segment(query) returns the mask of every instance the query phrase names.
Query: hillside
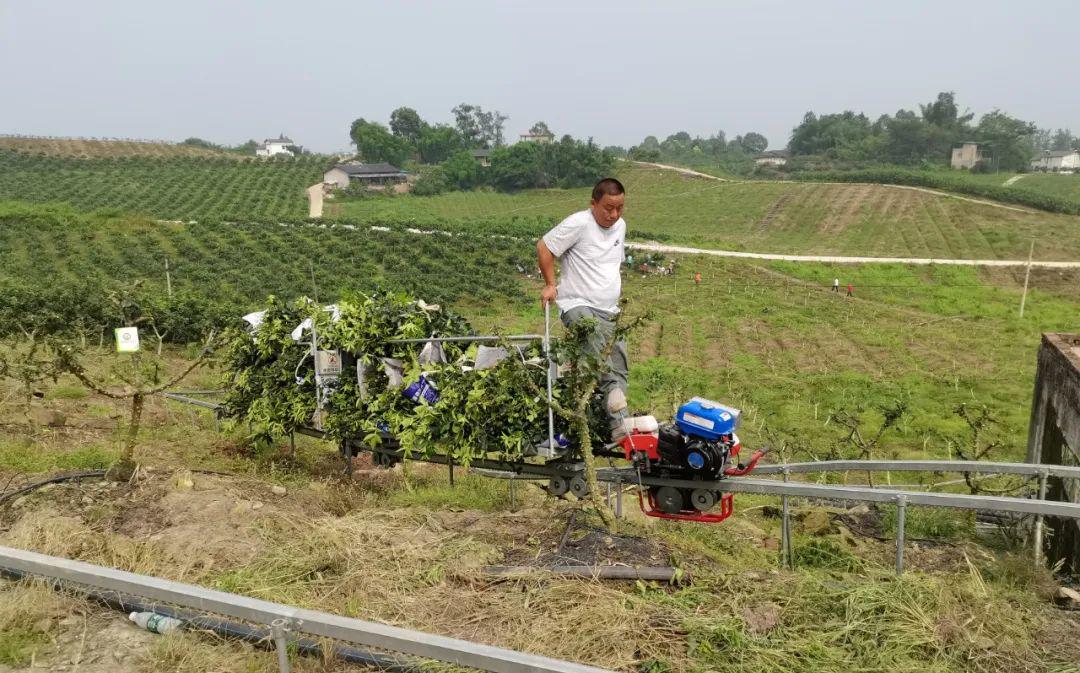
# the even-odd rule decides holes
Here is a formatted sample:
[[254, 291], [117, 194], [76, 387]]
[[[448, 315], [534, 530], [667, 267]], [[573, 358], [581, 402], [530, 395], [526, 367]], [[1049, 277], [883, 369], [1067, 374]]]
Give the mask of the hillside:
[[[302, 437], [259, 447], [240, 440], [243, 428], [217, 430], [212, 415], [154, 398], [148, 401], [137, 456], [143, 470], [133, 482], [64, 484], [12, 501], [0, 518], [0, 543], [262, 598], [640, 673], [725, 670], [831, 673], [838, 670], [963, 672], [1067, 670], [1080, 663], [1075, 645], [1080, 623], [1048, 604], [1053, 581], [1003, 536], [979, 534], [971, 515], [913, 507], [907, 511], [907, 573], [892, 574], [895, 513], [888, 507], [844, 509], [793, 500], [795, 570], [779, 569], [777, 498], [739, 495], [734, 517], [720, 525], [689, 525], [644, 518], [627, 492], [628, 516], [613, 537], [575, 503], [545, 497], [538, 488], [460, 471], [452, 488], [442, 467], [415, 465], [387, 472], [358, 459], [354, 476], [344, 478], [335, 445]], [[630, 342], [632, 408], [669, 416], [672, 403], [695, 394], [731, 401], [746, 412], [739, 432], [746, 446], [774, 445], [777, 461], [850, 451], [834, 414], [854, 413], [871, 433], [884, 407], [907, 403], [901, 424], [883, 435], [880, 456], [949, 456], [969, 438], [954, 406], [987, 404], [997, 424], [984, 439], [1004, 442], [995, 458], [1021, 458], [1038, 331], [1073, 325], [1080, 306], [1074, 277], [1060, 295], [1035, 291], [1025, 321], [1014, 317], [1018, 288], [1013, 279], [984, 277], [975, 269], [845, 268], [857, 286], [855, 299], [833, 295], [822, 281], [837, 270], [820, 265], [758, 266], [732, 260], [681, 258], [682, 270], [704, 274], [700, 288], [679, 277], [625, 275], [631, 311], [653, 310], [652, 322]], [[31, 260], [49, 260], [34, 281], [77, 285], [90, 266], [151, 259], [165, 248], [177, 253], [179, 282], [199, 270], [209, 292], [227, 291], [264, 265], [264, 273], [235, 288], [255, 296], [278, 274], [295, 289], [303, 287], [307, 247], [340, 237], [373, 254], [361, 264], [337, 253], [318, 265], [320, 287], [365, 281], [372, 261], [431, 270], [445, 237], [269, 225], [167, 226], [135, 221], [46, 222], [37, 208], [4, 243], [3, 254], [19, 261], [10, 274], [35, 273]], [[53, 666], [74, 656], [117, 658], [143, 671], [274, 670], [273, 653], [194, 633], [154, 639], [123, 624], [125, 617], [41, 587], [0, 583], [0, 623], [19, 626], [1, 639], [0, 665]], [[44, 382], [34, 410], [53, 413], [53, 427], [26, 427], [16, 381], [2, 380], [0, 480], [18, 484], [34, 475], [106, 467], [117, 457], [117, 427], [126, 403], [90, 395], [71, 376]], [[545, 575], [491, 579], [484, 566], [550, 562], [561, 554], [585, 562], [674, 565], [694, 578], [687, 586], [584, 580]], [[532, 333], [543, 323], [535, 300], [522, 304], [490, 298], [468, 285], [456, 304], [477, 328]], [[479, 286], [513, 278], [485, 264], [502, 249], [486, 238], [481, 245], [455, 245], [452, 260]], [[184, 386], [207, 390], [221, 385], [221, 371], [202, 370]], [[90, 346], [86, 361], [101, 376], [118, 357]], [[335, 663], [301, 660], [296, 671], [358, 671]], [[439, 291], [447, 267], [437, 266], [416, 292]], [[166, 350], [166, 368], [177, 372], [187, 362], [179, 348]], [[157, 271], [145, 260], [138, 275]]]
[[0, 149], [0, 200], [11, 199], [35, 202], [65, 202], [81, 209], [108, 209], [144, 214], [163, 219], [197, 220], [204, 219], [251, 220], [302, 219], [308, 214], [305, 188], [321, 180], [325, 159], [308, 157], [240, 160], [227, 156], [116, 156], [93, 158], [36, 155]]
[[[624, 289], [634, 311], [654, 313], [653, 324], [633, 341], [633, 402], [664, 415], [665, 381], [678, 381], [693, 393], [729, 400], [747, 410], [747, 437], [762, 441], [771, 431], [795, 440], [820, 442], [830, 410], [887, 402], [897, 396], [910, 400], [914, 412], [904, 431], [885, 440], [902, 455], [917, 450], [936, 457], [946, 454], [944, 434], [960, 428], [951, 408], [967, 399], [991, 406], [1001, 419], [1009, 458], [1020, 458], [1027, 419], [1025, 405], [1034, 371], [1034, 354], [1041, 330], [1073, 330], [1080, 307], [1080, 279], [1077, 274], [1046, 271], [1034, 274], [1024, 320], [1016, 317], [1023, 274], [998, 271], [991, 275], [971, 268], [876, 266], [838, 268], [820, 264], [752, 264], [741, 261], [679, 255], [681, 273], [665, 277], [626, 273]], [[480, 324], [511, 332], [535, 330], [542, 319], [534, 299], [540, 288], [520, 271], [532, 269], [533, 248], [527, 240], [469, 236], [456, 237], [303, 225], [159, 224], [136, 218], [90, 217], [63, 209], [7, 205], [0, 216], [0, 252], [6, 261], [0, 274], [0, 308], [9, 331], [45, 306], [60, 313], [63, 321], [96, 338], [99, 325], [112, 328], [107, 292], [139, 279], [154, 296], [164, 294], [166, 257], [174, 291], [190, 299], [180, 315], [193, 324], [234, 318], [263, 305], [268, 294], [290, 297], [315, 294], [328, 301], [350, 291], [387, 287], [409, 291], [430, 301], [452, 301]], [[856, 287], [856, 298], [848, 301], [827, 291], [834, 275]], [[704, 274], [701, 288], [685, 279], [695, 271]], [[191, 334], [197, 325], [173, 335]]]
[[[62, 484], [12, 501], [0, 513], [0, 543], [263, 598], [640, 673], [727, 670], [831, 673], [838, 670], [963, 672], [1067, 670], [1080, 664], [1075, 646], [1080, 624], [1048, 603], [1054, 583], [1015, 539], [980, 532], [969, 514], [912, 507], [907, 513], [907, 573], [893, 575], [895, 514], [891, 506], [845, 509], [794, 500], [794, 571], [779, 568], [777, 498], [739, 495], [734, 517], [720, 525], [678, 524], [640, 516], [631, 490], [618, 536], [602, 532], [579, 503], [551, 499], [535, 487], [460, 471], [452, 487], [442, 467], [377, 470], [361, 459], [346, 478], [335, 445], [299, 436], [295, 453], [286, 438], [262, 447], [242, 440], [243, 428], [218, 427], [210, 414], [154, 398], [148, 399], [136, 456], [143, 469], [132, 482]], [[1080, 280], [1075, 273], [1036, 271], [1023, 320], [1016, 316], [1022, 278], [1013, 271], [966, 268], [773, 264], [680, 255], [677, 275], [625, 274], [623, 287], [632, 313], [652, 312], [649, 324], [631, 338], [631, 408], [669, 418], [674, 404], [696, 394], [732, 403], [745, 411], [739, 432], [745, 446], [773, 445], [773, 461], [855, 454], [840, 418], [853, 419], [871, 437], [886, 411], [902, 406], [905, 413], [874, 449], [876, 457], [954, 457], [972, 438], [956, 407], [986, 408], [993, 422], [981, 439], [1002, 443], [990, 458], [1019, 461], [1023, 455], [1039, 332], [1075, 328], [1080, 308]], [[264, 303], [266, 294], [317, 294], [322, 301], [380, 284], [453, 304], [481, 331], [537, 332], [542, 324], [537, 281], [521, 277], [534, 255], [528, 238], [407, 233], [402, 218], [377, 220], [387, 231], [359, 227], [263, 223], [164, 223], [127, 215], [82, 213], [68, 206], [0, 204], [0, 320], [10, 337], [0, 349], [16, 348], [31, 319], [45, 314], [87, 339], [85, 363], [101, 379], [121, 359], [98, 345], [97, 328], [112, 317], [106, 292], [139, 279], [161, 297], [167, 257], [175, 293], [197, 309], [179, 317], [189, 341], [207, 327], [200, 307], [231, 319]], [[83, 657], [102, 673], [122, 667], [182, 672], [274, 670], [273, 654], [193, 632], [162, 638], [131, 629], [122, 616], [41, 587], [0, 582], [0, 665], [25, 673]], [[19, 381], [0, 378], [0, 482], [18, 484], [61, 471], [103, 468], [114, 462], [127, 403], [92, 395], [69, 375], [35, 388], [28, 422]], [[580, 580], [549, 575], [491, 579], [485, 565], [551, 562], [561, 554], [585, 562], [676, 566], [694, 578], [688, 585]], [[648, 193], [651, 179], [677, 197], [737, 194], [744, 213], [767, 211], [783, 192], [706, 191], [713, 185], [643, 172], [629, 188]], [[474, 196], [555, 216], [578, 192]], [[187, 364], [191, 350], [166, 344], [164, 369], [176, 373]], [[222, 385], [221, 370], [209, 367], [183, 385], [208, 390]], [[294, 671], [357, 671], [335, 662], [298, 660]], [[856, 286], [852, 299], [828, 291], [834, 274]], [[443, 222], [470, 231], [485, 223], [481, 213]], [[396, 196], [364, 202], [401, 207], [422, 200]], [[811, 199], [801, 218], [821, 217]], [[920, 478], [892, 473], [893, 484]], [[535, 218], [517, 223], [524, 229], [542, 224]], [[700, 287], [686, 279], [700, 271]]]
[[[982, 184], [1005, 186], [1010, 189], [1019, 189], [1036, 192], [1080, 203], [1080, 174], [1040, 173], [1036, 172], [1020, 174], [1016, 173], [976, 174], [966, 175], [966, 179]], [[1011, 184], [1005, 184], [1011, 180]]]
[[236, 317], [262, 304], [267, 295], [335, 297], [352, 290], [371, 290], [381, 285], [412, 291], [436, 302], [468, 296], [480, 300], [522, 296], [514, 280], [519, 260], [528, 263], [528, 248], [513, 241], [470, 241], [447, 250], [442, 237], [303, 225], [194, 223], [164, 223], [133, 216], [85, 215], [62, 206], [35, 206], [0, 202], [0, 284], [4, 289], [0, 309], [19, 310], [19, 303], [51, 305], [74, 321], [77, 315], [92, 323], [105, 315], [107, 293], [121, 284], [142, 281], [147, 289], [158, 295], [166, 290], [165, 264], [168, 259], [172, 287], [178, 292], [189, 293]]
[[[867, 184], [834, 184], [758, 182], [723, 182], [683, 175], [665, 169], [619, 164], [618, 175], [628, 189], [626, 214], [630, 238], [656, 239], [698, 247], [782, 253], [913, 257], [1025, 259], [1032, 239], [1036, 240], [1036, 255], [1041, 259], [1080, 260], [1080, 217], [996, 207], [906, 188]], [[515, 194], [487, 192], [455, 192], [433, 197], [372, 198], [335, 203], [329, 212], [343, 219], [366, 220], [412, 218], [421, 223], [467, 219], [534, 219], [530, 231], [534, 236], [565, 215], [588, 206], [588, 189], [569, 190], [532, 190]]]
[[160, 142], [151, 142], [131, 140], [105, 140], [95, 139], [24, 137], [0, 136], [0, 150], [8, 150], [31, 154], [77, 158], [146, 157], [159, 158], [194, 157], [219, 157], [242, 158], [236, 155], [205, 148]]

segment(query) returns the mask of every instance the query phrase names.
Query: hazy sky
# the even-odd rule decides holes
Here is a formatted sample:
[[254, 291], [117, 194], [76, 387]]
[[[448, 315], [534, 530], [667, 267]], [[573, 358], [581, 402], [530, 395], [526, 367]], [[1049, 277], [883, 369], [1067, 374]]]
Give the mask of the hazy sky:
[[391, 110], [402, 105], [414, 106], [427, 121], [450, 122], [450, 108], [465, 101], [508, 114], [507, 135], [512, 138], [542, 119], [557, 133], [594, 138], [601, 144], [632, 145], [650, 133], [661, 137], [682, 129], [696, 135], [758, 131], [779, 148], [806, 111], [863, 110], [872, 117], [931, 100], [941, 90], [956, 90], [959, 104], [980, 114], [996, 107], [1042, 126], [1080, 128], [1079, 3], [1075, 0], [950, 2], [945, 0], [891, 2], [791, 0], [787, 1], [541, 2], [307, 2], [215, 0], [139, 1], [0, 0], [0, 133], [138, 137], [180, 140], [192, 135], [227, 144], [284, 133], [317, 152], [348, 149], [348, 125], [358, 116], [386, 123]]

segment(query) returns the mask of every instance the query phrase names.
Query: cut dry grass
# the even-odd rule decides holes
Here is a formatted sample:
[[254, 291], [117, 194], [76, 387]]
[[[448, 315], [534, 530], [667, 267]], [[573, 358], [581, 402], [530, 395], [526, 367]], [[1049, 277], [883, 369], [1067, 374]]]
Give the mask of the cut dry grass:
[[0, 664], [15, 666], [28, 663], [42, 647], [49, 643], [55, 620], [68, 613], [66, 600], [52, 591], [42, 583], [0, 583]]

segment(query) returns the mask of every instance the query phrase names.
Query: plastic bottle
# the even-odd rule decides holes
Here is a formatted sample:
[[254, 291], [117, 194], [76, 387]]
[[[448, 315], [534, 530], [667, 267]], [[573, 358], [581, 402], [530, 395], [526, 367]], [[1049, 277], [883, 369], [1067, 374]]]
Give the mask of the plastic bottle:
[[138, 626], [154, 633], [164, 634], [181, 628], [183, 624], [181, 620], [169, 617], [152, 612], [132, 612], [129, 616], [130, 621], [134, 622]]

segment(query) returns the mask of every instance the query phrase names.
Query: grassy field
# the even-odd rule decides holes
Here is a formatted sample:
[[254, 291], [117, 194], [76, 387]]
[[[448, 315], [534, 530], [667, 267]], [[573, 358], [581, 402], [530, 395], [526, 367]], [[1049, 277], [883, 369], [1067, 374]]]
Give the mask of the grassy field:
[[1023, 174], [1011, 173], [983, 174], [972, 174], [965, 176], [969, 180], [983, 184], [1003, 185], [1009, 179], [1022, 175], [1020, 179], [1013, 183], [1009, 187], [1035, 191], [1075, 201], [1080, 201], [1080, 174], [1068, 174], [1040, 173], [1036, 172]]
[[[630, 238], [653, 238], [698, 247], [782, 253], [1011, 259], [1023, 259], [1033, 238], [1039, 259], [1080, 259], [1080, 217], [1037, 212], [1025, 213], [911, 190], [877, 185], [749, 182], [725, 183], [679, 175], [671, 171], [622, 164], [618, 174], [628, 188], [626, 217]], [[534, 190], [512, 195], [492, 192], [455, 192], [433, 197], [372, 198], [334, 203], [329, 212], [345, 219], [368, 221], [408, 218], [434, 226], [463, 219], [531, 219], [531, 232], [537, 234], [572, 211], [588, 207], [588, 190]]]
[[[671, 412], [659, 403], [667, 397], [699, 394], [726, 400], [747, 409], [746, 437], [760, 444], [776, 433], [817, 453], [834, 449], [840, 438], [828, 418], [836, 412], [856, 410], [872, 422], [878, 408], [905, 399], [912, 409], [903, 426], [886, 437], [882, 448], [903, 455], [947, 456], [962, 424], [952, 411], [961, 402], [989, 405], [1000, 420], [1008, 459], [1021, 458], [1038, 340], [1041, 331], [1074, 331], [1080, 327], [1080, 273], [1035, 270], [1024, 319], [1018, 318], [1022, 270], [981, 271], [964, 267], [906, 267], [895, 265], [754, 264], [743, 261], [679, 255], [680, 272], [671, 278], [627, 273], [624, 289], [636, 312], [653, 311], [655, 320], [634, 340], [634, 403], [666, 417]], [[238, 315], [261, 306], [269, 293], [292, 297], [317, 291], [328, 302], [351, 290], [369, 290], [378, 285], [407, 289], [429, 300], [455, 301], [484, 328], [534, 331], [541, 319], [532, 299], [539, 289], [519, 271], [532, 269], [531, 243], [513, 238], [447, 237], [306, 226], [157, 224], [137, 219], [87, 218], [62, 209], [13, 207], [0, 228], [0, 249], [7, 261], [0, 279], [15, 298], [56, 291], [55, 305], [96, 286], [103, 295], [116, 279], [140, 280], [163, 291], [165, 258], [169, 258], [174, 289], [193, 293]], [[851, 301], [828, 291], [834, 276], [856, 287]], [[88, 297], [66, 310], [87, 312], [96, 304]], [[686, 279], [701, 271], [704, 284], [695, 288]], [[682, 392], [669, 388], [681, 380]]]
[[0, 198], [37, 202], [65, 202], [81, 209], [110, 209], [168, 219], [211, 219], [275, 221], [279, 219], [301, 219], [307, 217], [308, 207], [305, 189], [320, 180], [326, 163], [325, 159], [305, 157], [266, 160], [250, 159], [242, 160], [225, 156], [167, 155], [109, 156], [89, 158], [39, 155], [0, 149]]
[[[835, 267], [817, 264], [756, 264], [711, 258], [679, 257], [685, 278], [628, 275], [623, 286], [632, 311], [653, 313], [651, 324], [631, 340], [631, 403], [665, 418], [673, 412], [672, 404], [695, 394], [730, 402], [746, 411], [742, 434], [750, 444], [776, 443], [806, 458], [847, 451], [844, 429], [831, 420], [836, 413], [854, 412], [871, 428], [881, 419], [881, 409], [903, 401], [909, 408], [901, 424], [883, 437], [881, 456], [955, 458], [957, 443], [965, 440], [964, 423], [953, 411], [959, 404], [986, 405], [1000, 422], [995, 432], [1003, 442], [1002, 459], [1021, 460], [1025, 446], [1035, 357], [1042, 331], [1076, 331], [1080, 326], [1080, 275], [1051, 272], [1034, 275], [1024, 319], [1017, 318], [1022, 277], [958, 267], [921, 268], [896, 266]], [[482, 324], [517, 330], [533, 330], [542, 321], [537, 306], [527, 311], [467, 304], [464, 308]], [[828, 291], [834, 276], [856, 287], [852, 300]], [[702, 286], [695, 286], [686, 279], [697, 270], [703, 274]]]
[[[353, 478], [342, 477], [333, 446], [300, 436], [294, 456], [286, 442], [257, 451], [215, 431], [212, 416], [155, 398], [148, 403], [138, 459], [145, 469], [132, 483], [62, 484], [14, 501], [0, 513], [0, 543], [256, 597], [633, 672], [833, 672], [839, 670], [964, 672], [1069, 670], [1080, 663], [1075, 646], [1080, 623], [1048, 605], [1052, 580], [999, 538], [976, 543], [970, 518], [948, 518], [914, 507], [908, 514], [908, 536], [946, 539], [945, 545], [912, 544], [907, 551], [908, 574], [893, 576], [890, 512], [873, 510], [860, 520], [883, 538], [855, 529], [844, 516], [795, 502], [795, 571], [778, 570], [775, 500], [740, 495], [734, 517], [720, 526], [684, 525], [648, 519], [631, 510], [615, 536], [596, 530], [594, 517], [581, 514], [559, 547], [573, 502], [553, 500], [530, 488], [462, 473], [451, 488], [443, 468], [412, 465], [408, 472], [375, 470], [361, 461]], [[250, 673], [276, 670], [274, 654], [195, 633], [156, 637], [124, 626], [125, 616], [33, 584], [0, 583], [0, 665], [21, 672], [59, 666], [74, 657], [117, 670]], [[108, 399], [71, 394], [78, 384], [64, 377], [33, 404], [62, 413], [64, 425], [28, 430], [12, 406], [0, 407], [0, 479], [17, 485], [34, 473], [107, 466], [114, 457], [122, 406]], [[543, 562], [562, 553], [603, 563], [674, 564], [694, 579], [684, 586], [580, 580], [541, 575], [509, 580], [486, 576], [485, 565]], [[355, 666], [297, 658], [294, 671], [359, 671]], [[116, 355], [101, 354], [90, 361], [91, 371], [102, 371]], [[828, 530], [812, 529], [806, 516], [825, 512]], [[214, 372], [200, 372], [190, 385], [214, 386]], [[168, 357], [169, 370], [184, 366], [182, 357]]]
[[[493, 582], [483, 571], [485, 565], [542, 562], [555, 557], [573, 502], [551, 500], [535, 488], [461, 473], [452, 489], [443, 469], [421, 466], [382, 472], [361, 461], [354, 478], [343, 478], [335, 447], [309, 438], [252, 448], [201, 411], [150, 399], [136, 457], [146, 469], [128, 484], [54, 486], [0, 509], [0, 543], [342, 614], [640, 673], [897, 671], [919, 673], [1074, 670], [1080, 666], [1080, 621], [1048, 605], [1054, 581], [1009, 539], [978, 537], [971, 517], [915, 508], [908, 511], [908, 574], [893, 576], [892, 513], [885, 507], [856, 515], [825, 512], [827, 531], [813, 529], [804, 518], [823, 509], [796, 502], [795, 571], [778, 570], [776, 500], [739, 496], [735, 518], [719, 526], [681, 525], [631, 514], [614, 537], [596, 531], [587, 512], [566, 539], [592, 548], [590, 560], [638, 565], [672, 564], [693, 574], [691, 585], [624, 584], [543, 576]], [[876, 457], [957, 457], [973, 438], [955, 408], [985, 406], [994, 422], [981, 440], [1002, 442], [991, 458], [1017, 460], [1023, 457], [1039, 334], [1080, 329], [1080, 275], [1036, 270], [1023, 320], [1017, 314], [1023, 277], [1015, 270], [768, 263], [679, 255], [679, 273], [665, 277], [627, 272], [623, 283], [630, 313], [651, 313], [649, 324], [631, 337], [631, 408], [669, 418], [673, 406], [696, 394], [722, 400], [745, 410], [740, 435], [747, 447], [774, 446], [774, 460], [856, 455], [844, 418], [872, 436], [890, 408], [904, 411], [871, 453]], [[86, 216], [66, 208], [5, 204], [0, 222], [1, 281], [31, 285], [106, 288], [112, 275], [162, 284], [164, 257], [170, 258], [178, 289], [198, 289], [256, 307], [267, 293], [306, 294], [312, 272], [322, 300], [377, 282], [447, 296], [478, 330], [538, 331], [543, 325], [536, 281], [524, 277], [532, 255], [529, 238], [455, 237], [274, 224], [175, 225], [113, 215]], [[1074, 218], [1016, 213], [903, 190], [858, 185], [770, 184], [729, 185], [628, 168], [630, 226], [697, 245], [909, 254], [931, 250], [1012, 256], [1036, 232], [1063, 257], [1075, 252]], [[273, 654], [189, 634], [131, 642], [123, 618], [31, 585], [0, 586], [0, 667], [60, 666], [78, 652], [103, 658], [129, 652], [116, 669], [243, 672], [275, 670]], [[14, 380], [0, 379], [0, 484], [19, 485], [42, 473], [106, 467], [117, 458], [125, 405], [89, 393], [67, 376], [41, 384], [27, 414]], [[507, 195], [483, 193], [341, 202], [345, 215], [400, 227], [404, 217], [470, 230], [518, 216], [526, 234], [585, 204], [583, 189]], [[89, 346], [89, 370], [102, 376], [118, 356]], [[184, 383], [193, 388], [217, 388], [221, 373], [207, 368]], [[295, 671], [353, 671], [338, 662], [299, 661]], [[166, 370], [183, 368], [185, 350], [166, 349]], [[855, 287], [852, 299], [829, 291], [834, 276]], [[178, 206], [191, 207], [191, 193], [177, 192]]]

